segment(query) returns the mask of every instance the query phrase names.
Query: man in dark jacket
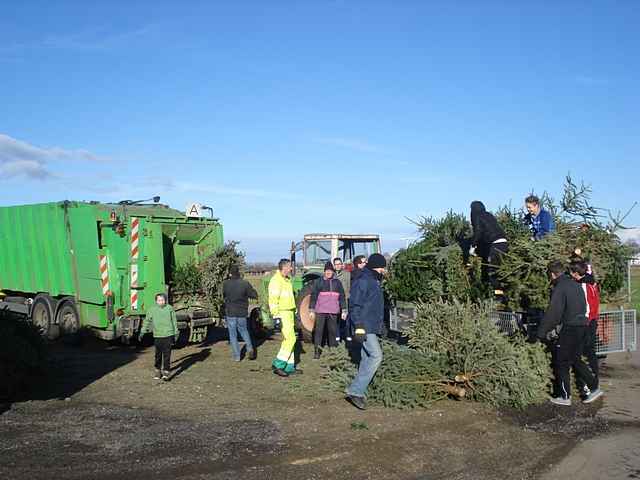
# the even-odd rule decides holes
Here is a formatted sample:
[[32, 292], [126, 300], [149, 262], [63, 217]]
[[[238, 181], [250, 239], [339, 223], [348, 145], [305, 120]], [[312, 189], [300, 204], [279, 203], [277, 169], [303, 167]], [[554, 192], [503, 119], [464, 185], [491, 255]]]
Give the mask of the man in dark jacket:
[[497, 278], [497, 270], [502, 260], [502, 256], [508, 251], [508, 243], [504, 232], [493, 215], [487, 211], [483, 203], [479, 201], [475, 201], [471, 203], [471, 221], [473, 229], [472, 254], [477, 251], [487, 265], [487, 275], [496, 295], [502, 295], [503, 293], [500, 283]]
[[247, 327], [248, 307], [248, 302], [249, 298], [257, 299], [257, 293], [248, 281], [241, 278], [239, 268], [235, 265], [230, 268], [230, 278], [223, 282], [223, 295], [225, 306], [225, 314], [232, 354], [234, 360], [239, 362], [241, 358], [241, 352], [237, 336], [238, 330], [246, 345], [248, 358], [255, 361], [257, 355], [254, 347]]
[[377, 335], [384, 334], [384, 301], [381, 283], [386, 266], [386, 259], [380, 254], [371, 254], [368, 260], [367, 266], [352, 285], [349, 307], [350, 319], [354, 327], [354, 340], [362, 343], [361, 358], [357, 375], [346, 390], [347, 400], [359, 409], [366, 409], [366, 391], [369, 385], [382, 361], [382, 352]]
[[604, 393], [598, 388], [595, 378], [587, 366], [580, 357], [581, 347], [587, 334], [586, 299], [579, 284], [565, 274], [564, 264], [557, 261], [549, 264], [549, 272], [554, 285], [549, 306], [539, 326], [537, 334], [539, 339], [551, 343], [552, 358], [554, 374], [554, 390], [551, 402], [558, 405], [571, 406], [570, 368], [572, 367], [581, 380], [587, 385], [591, 393], [584, 399], [582, 403], [591, 403]]

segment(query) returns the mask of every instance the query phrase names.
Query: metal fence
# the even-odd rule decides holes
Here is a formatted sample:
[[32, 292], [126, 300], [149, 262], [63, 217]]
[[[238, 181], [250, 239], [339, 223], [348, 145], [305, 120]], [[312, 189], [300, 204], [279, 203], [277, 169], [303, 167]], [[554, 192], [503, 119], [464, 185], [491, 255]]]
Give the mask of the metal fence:
[[637, 350], [637, 322], [635, 310], [621, 310], [601, 312], [598, 322], [597, 333], [597, 353], [600, 354], [633, 351]]
[[[612, 353], [636, 351], [637, 347], [637, 323], [635, 310], [621, 310], [604, 311], [600, 313], [597, 328], [597, 332], [596, 353], [600, 355]], [[520, 330], [526, 332], [531, 325], [523, 322], [523, 314], [518, 312], [507, 312], [497, 311], [492, 314], [494, 320], [500, 331], [506, 334], [511, 335]]]
[[[601, 312], [598, 320], [596, 352], [600, 355], [612, 353], [636, 351], [638, 344], [637, 340], [638, 332], [636, 310], [626, 310], [620, 309]], [[492, 318], [500, 331], [508, 335], [512, 335], [518, 332], [528, 333], [528, 331], [535, 324], [527, 323], [524, 313], [516, 312], [493, 311]], [[402, 302], [391, 309], [389, 319], [390, 330], [397, 332], [402, 332], [416, 316], [415, 305]]]

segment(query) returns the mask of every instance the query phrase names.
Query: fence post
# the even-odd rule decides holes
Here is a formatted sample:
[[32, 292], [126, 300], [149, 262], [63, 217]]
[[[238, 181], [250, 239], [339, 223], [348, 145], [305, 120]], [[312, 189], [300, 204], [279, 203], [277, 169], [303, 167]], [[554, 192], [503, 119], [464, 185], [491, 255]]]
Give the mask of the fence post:
[[622, 316], [622, 330], [621, 334], [622, 344], [622, 351], [628, 351], [626, 341], [626, 319], [624, 307], [620, 307], [620, 312]]
[[632, 263], [631, 260], [628, 260], [627, 271], [627, 276], [628, 296], [628, 301], [630, 305], [634, 305], [632, 303], [632, 288], [631, 283], [632, 285], [631, 278], [631, 267]]

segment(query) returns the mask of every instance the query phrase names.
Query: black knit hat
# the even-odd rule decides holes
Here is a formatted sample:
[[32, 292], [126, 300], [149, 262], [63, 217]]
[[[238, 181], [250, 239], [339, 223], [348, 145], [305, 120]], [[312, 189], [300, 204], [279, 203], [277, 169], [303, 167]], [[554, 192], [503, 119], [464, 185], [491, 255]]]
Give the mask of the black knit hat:
[[386, 268], [387, 263], [385, 257], [381, 254], [377, 253], [373, 253], [375, 254], [370, 255], [368, 260], [367, 262], [367, 266], [369, 269], [382, 268]]
[[335, 269], [331, 261], [327, 261], [325, 264], [324, 269], [324, 271], [330, 270], [334, 272], [335, 272]]

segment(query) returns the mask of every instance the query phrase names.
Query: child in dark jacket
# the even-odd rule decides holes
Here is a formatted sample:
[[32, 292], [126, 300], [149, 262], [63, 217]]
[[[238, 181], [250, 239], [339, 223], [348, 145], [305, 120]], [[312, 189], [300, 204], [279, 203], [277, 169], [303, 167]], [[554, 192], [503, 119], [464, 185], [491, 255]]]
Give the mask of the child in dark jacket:
[[316, 280], [312, 289], [310, 303], [310, 308], [315, 318], [314, 341], [315, 348], [314, 359], [320, 358], [324, 334], [326, 329], [328, 338], [327, 343], [329, 347], [333, 347], [337, 346], [339, 340], [338, 331], [338, 315], [340, 315], [342, 320], [345, 320], [347, 312], [345, 294], [342, 283], [336, 278], [334, 278], [335, 270], [331, 262], [326, 262], [323, 277]]

